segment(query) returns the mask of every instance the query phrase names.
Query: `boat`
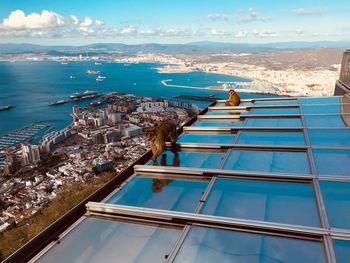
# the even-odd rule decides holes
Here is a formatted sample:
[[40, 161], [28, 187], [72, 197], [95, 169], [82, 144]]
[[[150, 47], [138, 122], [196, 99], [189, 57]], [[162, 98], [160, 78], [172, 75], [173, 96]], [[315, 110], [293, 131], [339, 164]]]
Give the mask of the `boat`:
[[87, 70], [86, 73], [90, 75], [97, 75], [101, 73], [100, 71], [91, 70]]
[[96, 81], [103, 81], [107, 78], [105, 76], [101, 76], [99, 75], [96, 79]]
[[81, 93], [77, 92], [71, 95], [70, 98], [70, 99], [74, 100], [78, 100], [81, 99], [94, 97], [98, 95], [98, 93], [94, 91], [87, 91], [89, 90], [86, 91]]
[[66, 100], [56, 100], [58, 101], [49, 102], [49, 104], [47, 105], [51, 106], [63, 104], [67, 102]]
[[100, 62], [96, 62], [93, 64], [97, 65], [101, 65], [101, 63]]
[[76, 79], [76, 77], [71, 75], [69, 78], [72, 79]]
[[7, 110], [9, 110], [15, 107], [16, 106], [10, 105], [6, 105], [4, 106], [0, 106], [0, 111]]

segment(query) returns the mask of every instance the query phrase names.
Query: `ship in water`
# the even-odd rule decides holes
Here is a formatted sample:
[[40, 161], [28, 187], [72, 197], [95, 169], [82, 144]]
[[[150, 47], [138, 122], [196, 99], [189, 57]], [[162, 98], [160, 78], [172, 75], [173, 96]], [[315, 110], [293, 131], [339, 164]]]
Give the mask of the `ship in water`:
[[101, 73], [101, 72], [97, 70], [98, 71], [92, 70], [88, 70], [85, 72], [89, 75], [97, 75]]
[[58, 101], [49, 102], [49, 104], [47, 105], [51, 106], [63, 104], [67, 102], [66, 100], [56, 100]]
[[16, 106], [10, 105], [6, 105], [4, 106], [0, 106], [0, 111], [7, 110], [9, 110], [15, 107]]
[[97, 92], [93, 91], [86, 90], [85, 92], [77, 92], [71, 95], [70, 98], [72, 100], [78, 100], [87, 98], [91, 98], [95, 97], [99, 95]]
[[105, 76], [101, 76], [99, 75], [96, 79], [96, 81], [100, 82], [105, 80], [107, 78]]

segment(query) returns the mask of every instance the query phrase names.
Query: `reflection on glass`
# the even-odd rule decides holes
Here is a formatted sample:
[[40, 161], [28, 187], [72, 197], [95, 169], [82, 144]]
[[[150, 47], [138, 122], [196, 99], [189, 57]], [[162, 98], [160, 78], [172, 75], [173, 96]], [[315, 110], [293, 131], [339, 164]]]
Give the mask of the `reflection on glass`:
[[55, 245], [39, 259], [39, 262], [49, 262], [53, 263], [72, 262], [138, 262], [163, 262], [165, 257], [169, 254], [181, 231], [177, 229], [166, 228], [161, 226], [156, 226], [136, 224], [99, 219], [91, 218], [86, 218], [66, 236], [59, 243]]
[[337, 228], [341, 228], [350, 229], [350, 183], [346, 182], [335, 182], [321, 181], [320, 184], [322, 192], [326, 207], [328, 218], [330, 222], [331, 227]]
[[254, 108], [247, 112], [242, 112], [241, 115], [264, 115], [281, 114], [300, 114], [299, 109], [300, 108], [274, 108], [264, 109], [258, 108]]
[[230, 134], [182, 134], [184, 135], [180, 136], [177, 142], [180, 143], [184, 143], [203, 144], [232, 144], [234, 140], [235, 136], [236, 135]]
[[254, 104], [258, 106], [275, 105], [275, 106], [280, 105], [296, 105], [298, 104], [298, 100], [278, 100], [276, 101], [255, 101], [255, 103]]
[[306, 122], [306, 126], [311, 127], [346, 127], [344, 120], [343, 122], [343, 117], [340, 115], [323, 115], [317, 116], [308, 115], [304, 116]]
[[318, 105], [316, 106], [302, 106], [303, 112], [305, 114], [341, 114], [340, 105]]
[[313, 153], [317, 171], [320, 176], [325, 175], [348, 176], [350, 176], [350, 150], [323, 149], [313, 149], [312, 152]]
[[199, 127], [238, 127], [245, 126], [244, 123], [244, 121], [231, 122], [227, 121], [220, 121], [222, 122], [216, 121], [197, 121], [194, 125], [194, 126]]
[[137, 176], [134, 178], [125, 186], [106, 201], [108, 203], [124, 205], [160, 209], [187, 212], [194, 212], [195, 209], [202, 195], [202, 193], [206, 188], [208, 182], [184, 180], [171, 180]]
[[221, 111], [209, 111], [204, 115], [238, 115], [241, 113], [237, 112]]
[[307, 154], [304, 152], [292, 152], [270, 151], [260, 151], [238, 150], [231, 150], [227, 159], [224, 165], [224, 169], [232, 170], [249, 171], [265, 172], [284, 173], [305, 174], [309, 174], [310, 172]]
[[202, 212], [204, 214], [264, 221], [311, 226], [319, 227], [319, 220], [313, 190], [311, 184], [264, 181], [245, 180], [233, 179], [222, 179], [218, 178], [215, 182]]
[[337, 129], [329, 130], [317, 130], [309, 129], [308, 131], [312, 147], [313, 146], [333, 146], [346, 147], [350, 147], [350, 130], [342, 129], [344, 130], [335, 130]]
[[308, 98], [299, 98], [299, 103], [304, 105], [307, 104], [339, 104], [340, 102], [340, 97], [337, 97], [333, 96], [331, 97], [326, 97]]
[[[217, 169], [221, 168], [221, 165], [225, 155], [225, 153], [220, 153], [198, 152], [177, 152], [178, 158], [170, 151], [166, 151], [165, 153], [167, 157], [164, 162], [162, 159], [164, 154], [158, 157], [158, 162], [160, 162], [160, 165], [165, 166], [191, 167], [200, 168], [208, 168]], [[151, 165], [154, 163], [150, 162], [149, 164]]]
[[350, 258], [350, 241], [340, 240], [333, 240], [335, 251], [337, 263], [348, 263]]
[[175, 259], [175, 262], [208, 263], [216, 262], [219, 263], [243, 262], [256, 263], [266, 262], [273, 263], [282, 262], [286, 263], [305, 262], [325, 262], [322, 245], [320, 242], [289, 238], [234, 231], [193, 226], [190, 230]]
[[246, 144], [269, 145], [278, 145], [299, 146], [305, 146], [304, 134], [301, 132], [259, 132], [241, 131], [238, 139], [236, 143], [239, 144]]
[[300, 118], [247, 118], [245, 126], [248, 127], [302, 127], [302, 123]]

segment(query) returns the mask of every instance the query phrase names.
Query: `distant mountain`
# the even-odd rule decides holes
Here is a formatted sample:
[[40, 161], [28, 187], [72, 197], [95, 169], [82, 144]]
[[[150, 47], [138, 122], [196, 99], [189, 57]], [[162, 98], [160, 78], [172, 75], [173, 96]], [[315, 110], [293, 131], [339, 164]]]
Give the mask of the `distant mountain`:
[[350, 40], [346, 41], [329, 41], [307, 42], [291, 42], [269, 43], [262, 44], [242, 43], [235, 43], [213, 42], [207, 41], [187, 43], [188, 44], [161, 44], [153, 43], [130, 45], [119, 43], [97, 43], [80, 46], [46, 46], [30, 44], [14, 44], [10, 43], [6, 44], [0, 44], [0, 55], [9, 54], [20, 54], [29, 53], [55, 55], [74, 55], [88, 53], [89, 55], [98, 54], [104, 54], [119, 53], [127, 55], [135, 54], [139, 52], [152, 52], [174, 54], [178, 53], [185, 54], [189, 53], [193, 54], [195, 53], [200, 54], [222, 52], [256, 52], [280, 50], [318, 48], [322, 47], [339, 48], [350, 48]]

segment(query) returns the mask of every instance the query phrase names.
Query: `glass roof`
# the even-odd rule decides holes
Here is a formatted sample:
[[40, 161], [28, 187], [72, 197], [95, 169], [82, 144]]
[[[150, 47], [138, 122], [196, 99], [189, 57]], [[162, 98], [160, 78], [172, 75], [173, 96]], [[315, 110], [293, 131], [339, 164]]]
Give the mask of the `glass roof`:
[[194, 123], [194, 128], [185, 129], [185, 133], [179, 136], [176, 147], [167, 149], [157, 157], [157, 166], [151, 160], [145, 165], [135, 166], [132, 176], [102, 201], [93, 204], [85, 218], [60, 237], [58, 242], [51, 243], [36, 259], [41, 262], [159, 262], [263, 262], [347, 262], [350, 256], [350, 137], [350, 114], [345, 114], [341, 96], [314, 98], [298, 98], [280, 100], [268, 99], [243, 100], [240, 106], [247, 106], [247, 112], [236, 112], [231, 116], [238, 116], [237, 121], [229, 120], [229, 109], [218, 110], [214, 107], [225, 107], [223, 102], [218, 103]]

